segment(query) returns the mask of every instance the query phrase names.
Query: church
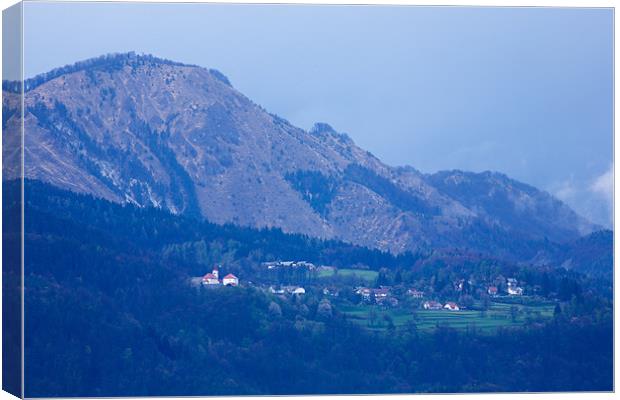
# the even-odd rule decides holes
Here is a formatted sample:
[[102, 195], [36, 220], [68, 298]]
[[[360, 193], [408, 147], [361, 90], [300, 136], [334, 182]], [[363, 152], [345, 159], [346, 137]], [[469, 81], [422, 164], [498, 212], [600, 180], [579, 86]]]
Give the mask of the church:
[[219, 266], [215, 266], [212, 271], [213, 272], [207, 274], [203, 276], [202, 281], [202, 285], [209, 286], [215, 285], [234, 286], [238, 286], [239, 282], [237, 277], [231, 273], [227, 274], [221, 281], [219, 278]]

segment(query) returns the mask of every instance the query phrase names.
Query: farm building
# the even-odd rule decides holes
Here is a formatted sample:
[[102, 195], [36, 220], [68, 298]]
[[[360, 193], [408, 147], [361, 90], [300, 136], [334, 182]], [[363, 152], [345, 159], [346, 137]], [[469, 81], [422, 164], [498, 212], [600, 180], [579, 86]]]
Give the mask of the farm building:
[[445, 304], [443, 308], [452, 311], [456, 311], [460, 310], [459, 306], [455, 303], [453, 302], [449, 302]]

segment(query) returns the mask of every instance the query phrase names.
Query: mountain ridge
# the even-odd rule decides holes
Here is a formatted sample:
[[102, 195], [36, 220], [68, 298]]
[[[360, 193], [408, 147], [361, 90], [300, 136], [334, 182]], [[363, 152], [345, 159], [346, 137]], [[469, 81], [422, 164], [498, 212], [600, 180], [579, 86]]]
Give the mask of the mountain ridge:
[[[440, 172], [425, 175], [411, 166], [390, 167], [324, 122], [318, 123], [308, 132], [263, 109], [231, 86], [230, 81], [219, 71], [134, 53], [123, 53], [95, 58], [40, 74], [25, 82], [25, 176], [74, 191], [93, 194], [108, 200], [162, 208], [207, 219], [214, 222], [257, 227], [277, 227], [289, 232], [339, 240], [395, 253], [440, 247], [460, 247], [492, 252], [519, 259], [536, 254], [533, 250], [519, 255], [518, 245], [547, 239], [559, 242], [573, 240], [598, 229], [551, 195], [499, 173]], [[4, 124], [16, 123], [11, 96], [4, 96], [3, 108], [10, 116]], [[468, 178], [465, 192], [456, 181]], [[3, 88], [8, 94], [13, 84], [3, 82]], [[4, 144], [11, 144], [11, 138], [3, 137]]]

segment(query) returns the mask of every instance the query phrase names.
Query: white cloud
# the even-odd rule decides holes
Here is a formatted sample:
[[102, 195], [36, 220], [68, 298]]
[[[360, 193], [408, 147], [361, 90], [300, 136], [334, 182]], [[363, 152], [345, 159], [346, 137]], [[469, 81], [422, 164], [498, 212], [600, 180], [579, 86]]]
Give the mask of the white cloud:
[[601, 202], [601, 207], [598, 212], [607, 221], [604, 225], [611, 227], [613, 223], [612, 218], [613, 220], [614, 192], [614, 166], [612, 163], [608, 170], [593, 180], [589, 188], [591, 193]]
[[549, 187], [549, 191], [557, 198], [561, 200], [572, 208], [579, 214], [591, 221], [605, 227], [612, 227], [612, 221], [614, 189], [614, 170], [612, 164], [608, 169], [601, 174], [588, 179], [580, 180], [572, 176], [562, 181], [557, 182]]
[[613, 200], [614, 178], [613, 163], [606, 172], [596, 178], [595, 179], [590, 187], [590, 190], [597, 194], [601, 196], [611, 204]]

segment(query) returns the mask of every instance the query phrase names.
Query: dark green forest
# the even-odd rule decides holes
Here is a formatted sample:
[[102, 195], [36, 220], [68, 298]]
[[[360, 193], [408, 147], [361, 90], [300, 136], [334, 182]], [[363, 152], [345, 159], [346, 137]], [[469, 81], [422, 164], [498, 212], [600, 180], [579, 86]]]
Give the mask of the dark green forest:
[[[472, 329], [463, 332], [439, 325], [431, 332], [420, 332], [413, 323], [403, 329], [372, 332], [354, 324], [335, 307], [327, 307], [318, 294], [283, 299], [250, 284], [212, 289], [189, 285], [190, 278], [204, 274], [212, 263], [221, 262], [245, 281], [260, 279], [256, 269], [262, 261], [295, 259], [336, 266], [362, 265], [379, 272], [380, 280], [431, 280], [441, 292], [442, 280], [465, 268], [483, 274], [498, 264], [471, 256], [456, 263], [457, 255], [407, 254], [397, 256], [336, 241], [324, 241], [299, 235], [287, 235], [276, 229], [260, 230], [213, 224], [152, 209], [142, 209], [63, 191], [35, 181], [26, 181], [25, 194], [25, 325], [26, 397], [76, 396], [205, 395], [531, 391], [608, 391], [613, 389], [613, 326], [610, 293], [597, 289], [598, 281], [561, 269], [536, 270], [514, 265], [503, 266], [550, 291], [562, 292], [564, 305], [550, 320], [484, 334]], [[11, 246], [20, 236], [5, 229], [5, 244]], [[20, 204], [4, 202], [3, 214], [11, 213]], [[4, 191], [16, 191], [17, 184], [5, 184]]]

